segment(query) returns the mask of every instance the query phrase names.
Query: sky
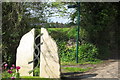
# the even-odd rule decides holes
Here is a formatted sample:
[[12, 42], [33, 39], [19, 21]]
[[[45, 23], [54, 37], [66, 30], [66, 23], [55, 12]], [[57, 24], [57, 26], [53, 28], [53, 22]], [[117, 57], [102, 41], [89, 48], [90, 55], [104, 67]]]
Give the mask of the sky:
[[[63, 6], [66, 8], [66, 12], [61, 14], [60, 12], [56, 12], [56, 13], [53, 12], [54, 14], [53, 13], [51, 17], [48, 17], [47, 21], [50, 23], [50, 22], [55, 22], [55, 23], [58, 22], [58, 23], [62, 23], [65, 24], [65, 23], [68, 23], [71, 22], [70, 18], [69, 17], [71, 14], [75, 12], [75, 9], [74, 8], [68, 8], [68, 5]], [[48, 10], [52, 11], [52, 9], [51, 8], [46, 9], [45, 13], [46, 15], [50, 15], [48, 14], [49, 12], [48, 13], [46, 12]], [[33, 13], [33, 16], [37, 13], [35, 11], [31, 10], [30, 12]], [[62, 15], [62, 16], [59, 16], [59, 15]], [[53, 10], [54, 11], [54, 10]]]
[[[65, 6], [67, 10], [68, 14], [65, 14], [65, 16], [57, 16], [48, 18], [48, 23], [49, 21], [52, 22], [56, 22], [66, 24], [64, 23], [69, 23], [70, 21], [69, 15], [75, 12], [75, 9], [73, 8], [69, 8], [66, 6]], [[59, 15], [59, 13], [54, 13], [56, 14], [52, 14], [55, 15]]]
[[66, 18], [60, 17], [52, 17], [48, 19], [49, 22], [49, 20], [53, 22], [64, 23], [62, 24], [69, 23], [70, 22], [70, 18], [69, 20], [66, 16]]

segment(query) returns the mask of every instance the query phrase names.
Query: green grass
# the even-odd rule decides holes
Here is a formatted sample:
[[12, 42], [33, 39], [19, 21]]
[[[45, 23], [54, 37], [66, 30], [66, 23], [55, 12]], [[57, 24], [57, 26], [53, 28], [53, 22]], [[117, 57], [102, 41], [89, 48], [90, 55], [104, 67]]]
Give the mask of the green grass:
[[[93, 68], [91, 67], [84, 68], [76, 67], [62, 67], [64, 73], [65, 72], [85, 72], [90, 70], [91, 69]], [[82, 61], [78, 63], [72, 62], [61, 62], [61, 65], [64, 66], [76, 66], [82, 64], [80, 65], [89, 64], [99, 64], [103, 62], [102, 60], [99, 60], [95, 62], [86, 62]]]
[[62, 67], [63, 66], [68, 65], [72, 65], [85, 64], [99, 64], [103, 62], [104, 61], [98, 60], [100, 61], [92, 62], [85, 62], [83, 61], [82, 63], [82, 61], [78, 63], [72, 62], [61, 62]]
[[[22, 80], [20, 79], [27, 80], [53, 80], [55, 79], [46, 78], [42, 78], [38, 76], [22, 76], [19, 78], [14, 79], [17, 80]], [[0, 80], [11, 80], [13, 79], [7, 78], [3, 78]]]
[[50, 31], [58, 31], [65, 32], [69, 30], [71, 28], [48, 28], [47, 27], [48, 31], [52, 32]]
[[23, 76], [19, 77], [22, 78], [26, 80], [56, 80], [54, 79], [46, 78], [42, 78], [38, 76]]
[[41, 78], [38, 76], [22, 76], [19, 78]]
[[[54, 79], [46, 78], [42, 78], [38, 76], [22, 76], [19, 78], [14, 79], [17, 80], [22, 80], [20, 79], [27, 80], [56, 80]], [[11, 80], [13, 79], [7, 78], [3, 78], [0, 80]], [[57, 80], [59, 80], [58, 78]]]
[[89, 69], [93, 69], [91, 67], [85, 68], [73, 67], [64, 67], [62, 68], [66, 71], [64, 72], [85, 72], [91, 70]]
[[68, 65], [78, 65], [80, 63], [70, 62], [61, 62], [62, 67], [63, 66]]
[[[58, 37], [59, 39], [59, 35], [62, 36], [60, 34], [62, 34], [63, 34], [68, 37], [70, 38], [70, 37], [74, 38], [72, 37], [76, 38], [76, 28], [75, 27], [73, 28], [47, 28], [48, 32], [49, 33], [56, 32], [61, 33], [59, 34], [56, 34], [57, 35], [58, 35], [57, 39]], [[62, 38], [65, 39], [65, 37]], [[51, 36], [52, 36], [52, 35], [51, 34]]]
[[[54, 80], [56, 79], [44, 78], [36, 78], [32, 77], [34, 78], [30, 77], [26, 77], [28, 78], [21, 78], [17, 79], [17, 78], [14, 80]], [[13, 80], [9, 78], [10, 79], [4, 78], [0, 80]], [[58, 79], [57, 78], [57, 80], [58, 80]]]

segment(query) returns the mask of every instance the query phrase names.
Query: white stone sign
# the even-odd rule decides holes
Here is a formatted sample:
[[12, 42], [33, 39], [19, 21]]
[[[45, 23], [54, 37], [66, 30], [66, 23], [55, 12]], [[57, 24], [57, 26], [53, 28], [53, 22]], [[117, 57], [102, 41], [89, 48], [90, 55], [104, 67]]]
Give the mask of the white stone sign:
[[18, 71], [20, 72], [20, 76], [33, 76], [33, 73], [29, 74], [28, 72], [31, 70], [33, 70], [33, 63], [29, 64], [28, 63], [28, 62], [33, 61], [34, 55], [34, 43], [35, 29], [34, 28], [29, 32], [27, 33], [21, 38], [20, 43], [17, 49], [16, 66], [20, 66], [22, 68]]
[[58, 49], [56, 43], [51, 37], [51, 35], [50, 37], [46, 29], [45, 28], [41, 28], [41, 32], [43, 35], [41, 37], [41, 43], [43, 43], [41, 46], [40, 61], [40, 77], [45, 78], [60, 78], [60, 65], [58, 53]]

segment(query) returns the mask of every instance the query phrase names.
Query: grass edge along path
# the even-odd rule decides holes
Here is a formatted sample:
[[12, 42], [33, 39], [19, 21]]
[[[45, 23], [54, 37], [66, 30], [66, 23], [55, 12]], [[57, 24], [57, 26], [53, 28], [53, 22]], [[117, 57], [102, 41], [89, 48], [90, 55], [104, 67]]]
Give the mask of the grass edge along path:
[[74, 65], [87, 64], [99, 64], [103, 62], [102, 60], [98, 60], [100, 61], [92, 62], [81, 62], [77, 63], [73, 62], [61, 62], [62, 67], [63, 66], [68, 65]]
[[76, 67], [63, 67], [62, 69], [66, 72], [85, 72], [90, 70], [91, 69], [93, 68], [91, 67], [84, 68]]

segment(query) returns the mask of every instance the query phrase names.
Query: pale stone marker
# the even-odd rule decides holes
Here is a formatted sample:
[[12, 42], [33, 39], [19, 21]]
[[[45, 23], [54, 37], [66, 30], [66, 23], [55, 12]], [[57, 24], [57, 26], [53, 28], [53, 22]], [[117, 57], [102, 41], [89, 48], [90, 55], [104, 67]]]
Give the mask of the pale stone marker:
[[41, 32], [43, 35], [41, 37], [41, 43], [43, 43], [41, 46], [40, 61], [40, 77], [45, 78], [60, 78], [60, 67], [59, 58], [57, 50], [58, 50], [56, 43], [51, 37], [51, 35], [50, 37], [46, 29], [45, 28], [41, 28]]
[[34, 51], [34, 40], [35, 32], [34, 34], [35, 30], [34, 28], [29, 32], [27, 33], [21, 38], [20, 43], [17, 49], [16, 65], [16, 66], [20, 66], [22, 68], [18, 71], [20, 72], [20, 76], [33, 76], [33, 73], [29, 74], [28, 72], [31, 70], [33, 70], [33, 63], [29, 64], [27, 63], [34, 60], [33, 59], [34, 57], [33, 58], [34, 54], [33, 55]]

